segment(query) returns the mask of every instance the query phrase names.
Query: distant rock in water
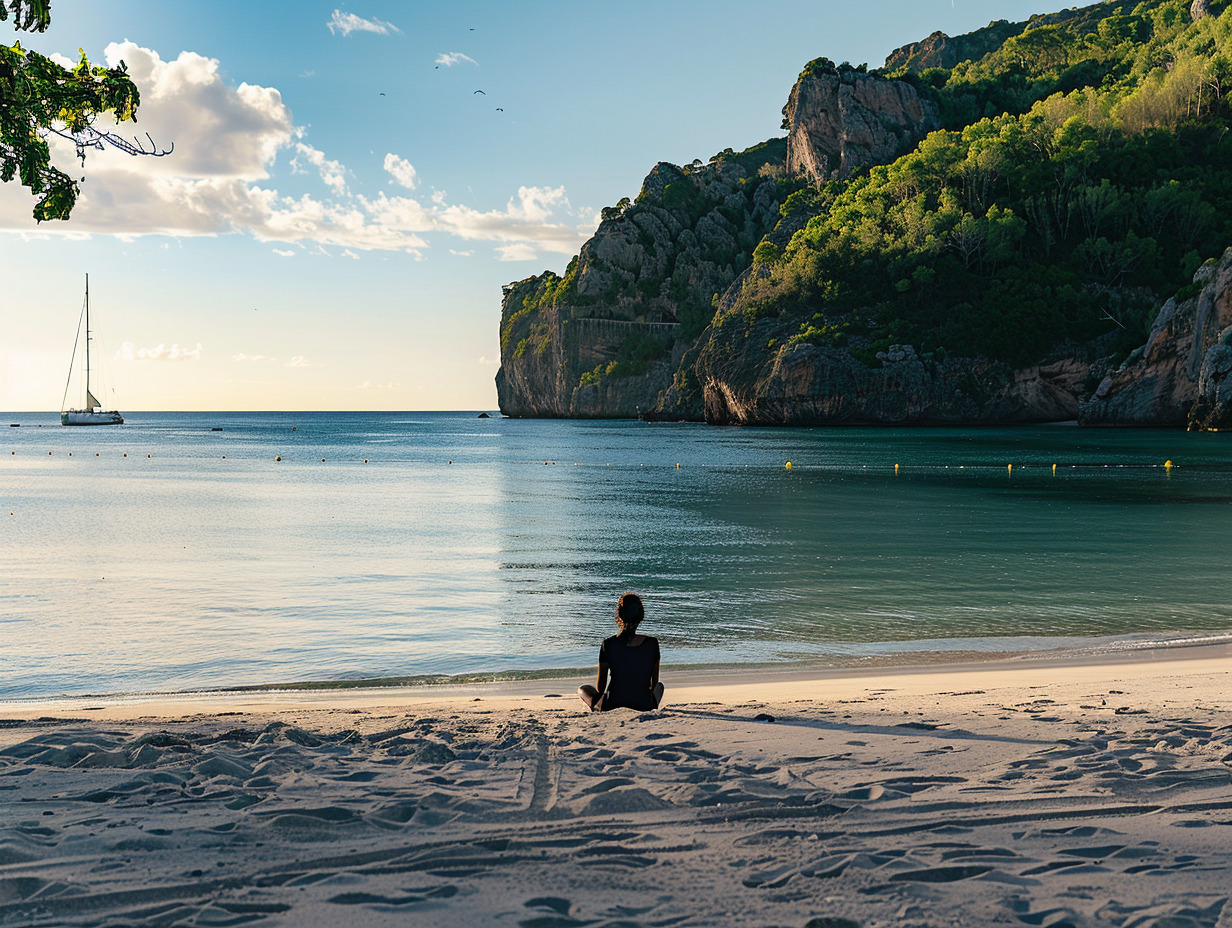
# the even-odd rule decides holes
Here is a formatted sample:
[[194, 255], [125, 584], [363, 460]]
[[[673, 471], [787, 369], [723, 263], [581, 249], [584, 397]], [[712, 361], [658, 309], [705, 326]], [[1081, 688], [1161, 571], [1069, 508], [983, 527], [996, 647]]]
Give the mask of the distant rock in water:
[[484, 419], [491, 418], [489, 414], [485, 412], [482, 412], [476, 417], [480, 419]]
[[1080, 411], [1083, 425], [1185, 426], [1191, 429], [1223, 429], [1232, 427], [1232, 247], [1217, 261], [1209, 261], [1196, 271], [1193, 287], [1164, 303], [1152, 327], [1147, 343], [1132, 353], [1119, 369], [1107, 375]]

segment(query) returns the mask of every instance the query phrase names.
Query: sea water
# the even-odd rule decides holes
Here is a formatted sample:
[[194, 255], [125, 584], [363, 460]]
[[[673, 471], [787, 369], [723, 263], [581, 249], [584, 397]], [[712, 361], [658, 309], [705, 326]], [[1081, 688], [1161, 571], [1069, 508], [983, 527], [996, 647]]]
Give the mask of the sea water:
[[245, 685], [592, 667], [620, 593], [635, 589], [647, 602], [646, 632], [660, 637], [666, 665], [807, 662], [832, 664], [947, 653], [1129, 647], [1232, 636], [1228, 540], [1232, 519], [1232, 435], [1075, 427], [736, 429], [692, 424], [480, 418], [474, 413], [127, 413], [123, 427], [61, 428], [53, 415], [9, 413], [0, 450], [0, 699], [98, 693], [198, 690]]

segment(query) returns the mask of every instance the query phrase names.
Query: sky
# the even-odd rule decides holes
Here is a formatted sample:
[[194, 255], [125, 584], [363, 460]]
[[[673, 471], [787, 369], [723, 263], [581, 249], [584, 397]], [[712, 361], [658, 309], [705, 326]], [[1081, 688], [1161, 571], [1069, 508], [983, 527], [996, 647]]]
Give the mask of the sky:
[[[52, 27], [44, 34], [15, 33], [11, 21], [0, 24], [0, 40], [75, 62], [81, 50], [96, 64], [124, 61], [142, 96], [136, 124], [101, 120], [98, 127], [174, 151], [162, 159], [91, 150], [80, 164], [70, 144], [53, 139], [53, 163], [84, 181], [71, 219], [37, 224], [30, 214], [36, 199], [15, 181], [0, 185], [0, 411], [58, 410], [64, 396], [88, 273], [94, 367], [101, 362], [108, 408], [134, 410], [496, 410], [501, 286], [550, 270], [560, 273], [598, 224], [599, 210], [639, 191], [643, 177], [661, 160], [681, 164], [783, 135], [781, 110], [804, 63], [818, 56], [878, 67], [893, 49], [939, 30], [955, 36], [999, 19], [1021, 20], [1061, 5], [1019, 0], [673, 0], [493, 0], [316, 2], [312, 0], [52, 0]], [[81, 400], [76, 377], [67, 404]]]

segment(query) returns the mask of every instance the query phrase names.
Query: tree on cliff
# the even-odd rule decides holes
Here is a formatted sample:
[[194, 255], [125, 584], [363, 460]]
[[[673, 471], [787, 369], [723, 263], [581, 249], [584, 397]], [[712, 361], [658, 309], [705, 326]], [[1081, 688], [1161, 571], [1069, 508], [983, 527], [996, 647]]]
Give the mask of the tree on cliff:
[[[118, 122], [135, 119], [140, 94], [128, 76], [123, 61], [116, 69], [90, 65], [83, 51], [80, 62], [70, 70], [16, 43], [12, 46], [0, 45], [0, 181], [9, 182], [15, 178], [39, 198], [32, 212], [37, 221], [68, 218], [80, 193], [76, 181], [51, 163], [47, 136], [57, 134], [72, 139], [83, 162], [86, 148], [102, 148], [104, 141], [131, 154], [158, 154], [92, 127], [97, 117], [111, 112]], [[0, 22], [12, 16], [16, 30], [44, 32], [50, 23], [50, 0], [0, 0]]]

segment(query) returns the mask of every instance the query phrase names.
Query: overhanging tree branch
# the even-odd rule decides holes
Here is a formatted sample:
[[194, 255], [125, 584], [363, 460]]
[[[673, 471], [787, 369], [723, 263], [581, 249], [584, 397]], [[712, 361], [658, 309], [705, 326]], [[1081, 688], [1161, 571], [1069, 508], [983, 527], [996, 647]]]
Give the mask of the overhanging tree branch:
[[[80, 192], [76, 181], [51, 163], [47, 136], [53, 134], [72, 140], [83, 163], [86, 150], [112, 146], [131, 155], [167, 155], [172, 149], [161, 150], [147, 134], [150, 145], [94, 128], [95, 121], [106, 112], [114, 115], [116, 122], [135, 121], [140, 96], [122, 61], [115, 69], [91, 65], [82, 51], [79, 64], [69, 69], [18, 44], [0, 47], [0, 183], [17, 179], [39, 198], [32, 212], [35, 220], [68, 219]], [[12, 16], [17, 30], [42, 32], [50, 22], [50, 0], [0, 0], [0, 22]]]

